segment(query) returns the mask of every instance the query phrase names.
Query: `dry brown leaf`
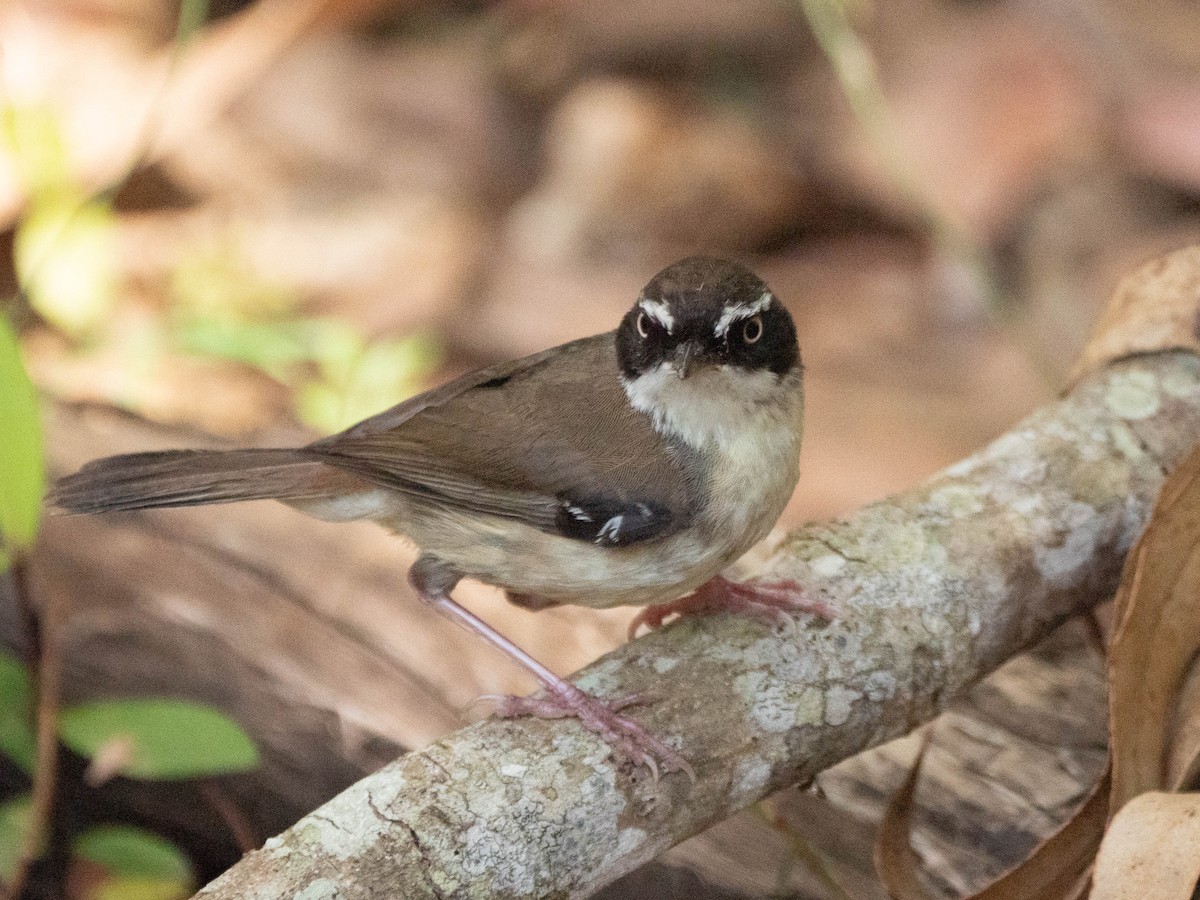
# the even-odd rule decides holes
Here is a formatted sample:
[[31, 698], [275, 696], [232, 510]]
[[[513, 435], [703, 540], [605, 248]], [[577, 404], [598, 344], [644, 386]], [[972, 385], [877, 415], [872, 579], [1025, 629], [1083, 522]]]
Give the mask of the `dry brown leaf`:
[[1200, 855], [1195, 851], [1200, 844], [1200, 794], [1172, 794], [1153, 792], [1144, 794], [1130, 801], [1115, 817], [1104, 839], [1097, 859], [1091, 900], [1190, 900], [1200, 876]]
[[1137, 795], [1165, 787], [1178, 698], [1200, 648], [1200, 508], [1200, 448], [1196, 448], [1165, 482], [1148, 526], [1127, 560], [1116, 599], [1116, 625], [1109, 656], [1110, 740], [1113, 764], [1111, 815]]
[[1194, 662], [1178, 693], [1168, 752], [1166, 782], [1167, 787], [1174, 792], [1193, 790], [1200, 786], [1200, 666]]
[[[1040, 844], [1026, 860], [972, 896], [968, 900], [1074, 900], [1086, 890], [1088, 873], [1104, 832], [1108, 808], [1109, 778], [1106, 772], [1074, 815], [1056, 833]], [[909, 839], [913, 796], [927, 746], [926, 740], [905, 782], [892, 798], [882, 821], [875, 851], [876, 870], [894, 900], [929, 900], [932, 896], [922, 885], [919, 878], [920, 864]]]
[[1072, 900], [1083, 895], [1088, 882], [1088, 874], [1103, 834], [1108, 812], [1109, 778], [1107, 772], [1073, 816], [1053, 835], [1040, 844], [1026, 860], [972, 896], [969, 900]]
[[1200, 246], [1191, 246], [1155, 259], [1121, 281], [1070, 374], [1069, 383], [1073, 384], [1090, 371], [1113, 361], [1130, 355], [1176, 349], [1200, 352], [1200, 337], [1198, 330], [1200, 307]]

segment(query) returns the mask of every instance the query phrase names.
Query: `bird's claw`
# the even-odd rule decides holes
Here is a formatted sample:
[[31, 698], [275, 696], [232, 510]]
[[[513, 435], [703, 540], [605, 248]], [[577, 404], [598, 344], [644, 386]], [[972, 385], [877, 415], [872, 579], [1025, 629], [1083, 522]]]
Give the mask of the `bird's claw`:
[[694, 784], [696, 777], [694, 769], [680, 754], [637, 723], [619, 714], [625, 708], [647, 702], [648, 698], [641, 694], [628, 695], [611, 700], [597, 698], [568, 683], [565, 690], [550, 689], [538, 694], [525, 697], [506, 696], [498, 699], [495, 711], [501, 718], [513, 718], [527, 715], [542, 718], [577, 718], [584, 728], [599, 736], [622, 757], [636, 765], [645, 765], [657, 784], [661, 772], [682, 771]]
[[836, 613], [826, 604], [810, 596], [803, 586], [796, 582], [788, 580], [735, 582], [718, 575], [691, 594], [672, 602], [643, 608], [630, 623], [627, 636], [632, 639], [642, 625], [654, 631], [671, 615], [689, 616], [731, 613], [742, 615], [772, 626], [788, 623], [794, 613], [807, 613], [831, 621], [836, 618]]

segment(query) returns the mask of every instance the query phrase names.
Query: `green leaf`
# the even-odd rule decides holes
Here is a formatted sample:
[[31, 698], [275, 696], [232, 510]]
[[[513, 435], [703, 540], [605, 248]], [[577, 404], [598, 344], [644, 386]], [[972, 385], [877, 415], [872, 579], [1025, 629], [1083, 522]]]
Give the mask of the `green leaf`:
[[184, 352], [232, 360], [256, 367], [280, 381], [286, 381], [291, 369], [308, 361], [310, 353], [302, 330], [286, 323], [272, 324], [247, 323], [229, 319], [195, 317], [186, 319], [180, 318], [175, 325], [175, 337], [178, 345]]
[[30, 795], [21, 795], [0, 805], [0, 881], [9, 882], [14, 875], [32, 823], [32, 803]]
[[184, 885], [178, 882], [160, 879], [144, 878], [120, 878], [103, 882], [92, 892], [84, 895], [83, 900], [186, 900], [193, 892], [190, 885]]
[[369, 345], [361, 357], [348, 384], [344, 388], [343, 414], [345, 418], [337, 427], [342, 428], [382, 411], [417, 392], [423, 378], [429, 375], [436, 363], [438, 352], [432, 341], [422, 336], [411, 336], [400, 340], [380, 342]]
[[324, 380], [330, 384], [344, 386], [352, 379], [367, 346], [365, 339], [354, 327], [344, 322], [330, 319], [315, 319], [310, 322], [310, 337], [312, 357], [317, 364]]
[[[420, 388], [422, 380], [432, 372], [440, 355], [436, 342], [424, 335], [414, 335], [394, 341], [381, 341], [368, 344], [353, 329], [332, 322], [315, 333], [314, 353], [322, 376], [319, 380], [304, 385], [297, 398], [296, 406], [302, 420], [322, 431], [334, 432], [406, 399]], [[315, 320], [313, 325], [322, 324], [325, 320]]]
[[77, 837], [72, 846], [74, 855], [100, 866], [113, 876], [119, 878], [146, 879], [173, 884], [177, 888], [190, 886], [193, 880], [193, 870], [187, 858], [174, 844], [151, 832], [131, 826], [96, 826]]
[[63, 710], [58, 723], [60, 737], [74, 751], [90, 758], [117, 741], [129, 742], [132, 752], [120, 773], [135, 778], [163, 780], [182, 779], [245, 771], [257, 767], [259, 760], [256, 745], [235, 722], [211, 707], [185, 701], [158, 699], [128, 699], [90, 703]]
[[110, 314], [116, 298], [115, 239], [115, 216], [105, 202], [87, 199], [72, 189], [63, 189], [37, 198], [18, 228], [15, 245], [15, 259], [20, 280], [34, 308], [53, 324], [74, 337], [85, 337], [96, 331]]
[[21, 662], [9, 654], [0, 653], [0, 751], [15, 761], [20, 768], [28, 774], [32, 774], [36, 764], [37, 746], [35, 733], [32, 726], [33, 708], [32, 693], [27, 672]]
[[346, 418], [345, 412], [346, 406], [342, 392], [323, 382], [311, 382], [300, 387], [296, 393], [295, 406], [301, 421], [322, 433], [330, 434], [340, 430]]
[[3, 426], [0, 430], [0, 543], [20, 551], [30, 548], [37, 533], [44, 482], [41, 429], [36, 395], [24, 367], [17, 338], [6, 317], [0, 314], [0, 422]]

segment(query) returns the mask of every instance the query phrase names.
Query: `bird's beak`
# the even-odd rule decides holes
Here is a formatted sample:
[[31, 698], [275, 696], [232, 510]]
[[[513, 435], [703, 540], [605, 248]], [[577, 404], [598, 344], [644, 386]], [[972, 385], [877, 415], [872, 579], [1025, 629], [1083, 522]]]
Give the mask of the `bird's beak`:
[[674, 369], [680, 379], [685, 379], [707, 365], [707, 360], [702, 348], [693, 341], [685, 341], [676, 348], [674, 359]]

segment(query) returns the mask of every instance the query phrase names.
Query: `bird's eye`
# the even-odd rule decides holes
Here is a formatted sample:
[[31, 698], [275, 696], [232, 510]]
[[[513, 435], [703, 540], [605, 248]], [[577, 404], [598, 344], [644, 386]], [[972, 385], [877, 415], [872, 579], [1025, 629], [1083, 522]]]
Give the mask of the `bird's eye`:
[[742, 337], [745, 344], [754, 344], [762, 337], [763, 331], [763, 324], [761, 315], [755, 315], [745, 322], [742, 329]]
[[639, 334], [643, 339], [648, 338], [650, 330], [650, 324], [648, 316], [645, 312], [639, 312], [636, 322], [636, 327]]

